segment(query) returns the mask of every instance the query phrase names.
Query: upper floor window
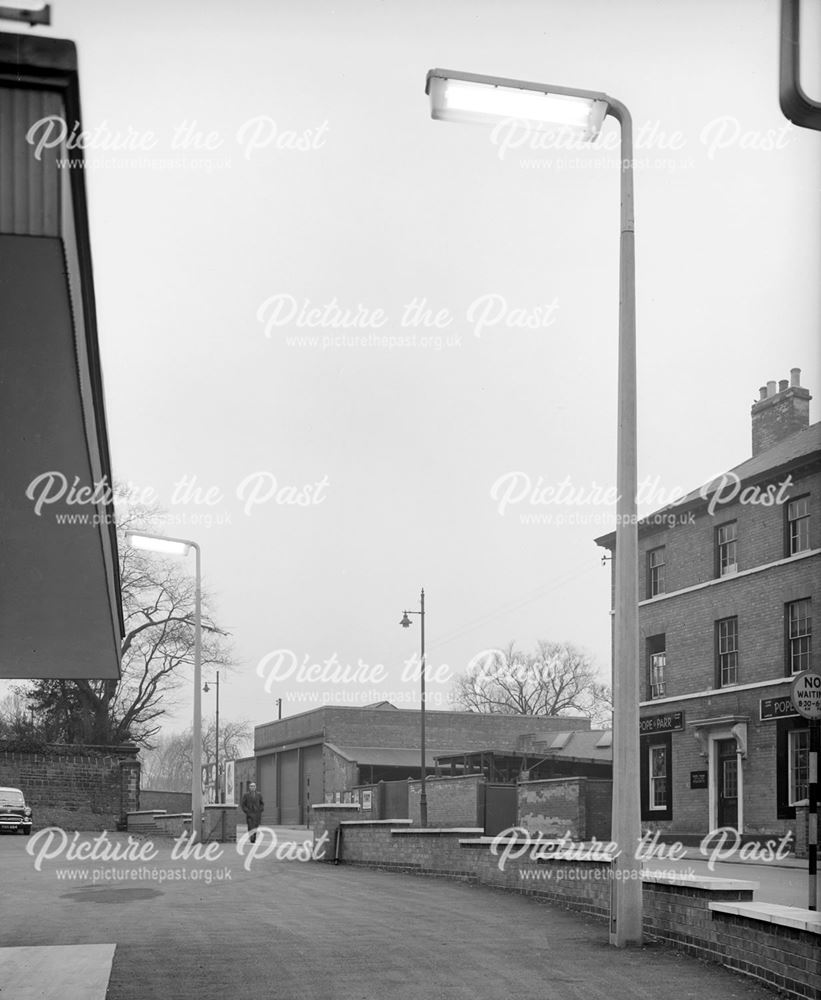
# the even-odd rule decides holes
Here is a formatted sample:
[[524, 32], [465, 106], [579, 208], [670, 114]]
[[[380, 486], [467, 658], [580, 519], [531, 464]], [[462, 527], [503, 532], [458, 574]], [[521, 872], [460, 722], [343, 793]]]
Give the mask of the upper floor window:
[[666, 639], [665, 635], [653, 636], [647, 640], [648, 654], [648, 685], [650, 699], [660, 698], [665, 695], [666, 687]]
[[721, 577], [737, 571], [737, 522], [733, 521], [720, 526], [716, 530], [716, 550], [717, 576]]
[[716, 622], [717, 679], [719, 688], [738, 683], [738, 618], [734, 616]]
[[788, 780], [789, 796], [789, 804], [792, 806], [808, 797], [809, 773], [809, 729], [792, 730], [788, 735], [788, 764], [789, 776]]
[[648, 572], [647, 579], [647, 596], [651, 598], [665, 592], [665, 548], [662, 546], [649, 551], [647, 557], [648, 562], [647, 567]]
[[795, 674], [811, 668], [811, 601], [808, 597], [788, 604], [786, 610], [787, 667], [790, 674]]
[[787, 526], [787, 555], [790, 556], [810, 549], [809, 528], [810, 521], [809, 506], [809, 496], [803, 496], [790, 501], [786, 506]]

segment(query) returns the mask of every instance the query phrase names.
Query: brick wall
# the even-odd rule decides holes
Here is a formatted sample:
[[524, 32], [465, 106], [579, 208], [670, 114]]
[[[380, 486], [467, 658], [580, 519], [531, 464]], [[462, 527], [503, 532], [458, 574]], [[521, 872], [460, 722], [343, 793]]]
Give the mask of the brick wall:
[[149, 810], [164, 810], [169, 813], [190, 812], [191, 808], [191, 792], [140, 789], [140, 809], [144, 811]]
[[540, 833], [547, 837], [568, 835], [575, 840], [587, 840], [594, 837], [600, 841], [609, 840], [612, 787], [612, 782], [581, 777], [542, 780], [520, 783], [518, 787], [518, 825], [533, 835]]
[[[735, 502], [716, 504], [711, 515], [704, 501], [693, 511], [693, 523], [678, 523], [671, 528], [661, 525], [656, 530], [640, 529], [639, 592], [640, 601], [648, 597], [646, 552], [661, 545], [665, 546], [665, 589], [667, 593], [693, 586], [715, 578], [715, 527], [728, 521], [736, 521], [738, 534], [737, 553], [739, 571], [784, 559], [784, 520], [787, 500], [810, 492], [810, 549], [821, 548], [821, 480], [817, 465], [792, 474], [792, 484], [780, 493], [785, 502], [771, 505]], [[780, 472], [761, 482], [762, 496], [770, 485], [775, 492], [787, 477]], [[732, 490], [728, 484], [726, 495]]]
[[[484, 777], [479, 775], [468, 775], [456, 777], [434, 778], [426, 779], [426, 789], [428, 820], [428, 826], [450, 826], [464, 827], [484, 826], [484, 789], [486, 782]], [[415, 826], [420, 824], [421, 781], [409, 781], [409, 816]]]
[[337, 792], [342, 793], [358, 785], [360, 781], [360, 768], [354, 763], [339, 755], [326, 745], [323, 750], [325, 801], [329, 802], [334, 801]]
[[126, 814], [140, 809], [139, 766], [136, 747], [98, 748], [94, 747], [47, 745], [38, 752], [19, 753], [11, 750], [0, 751], [0, 785], [21, 788], [34, 813], [34, 829], [52, 825], [74, 830], [111, 830], [124, 826]]

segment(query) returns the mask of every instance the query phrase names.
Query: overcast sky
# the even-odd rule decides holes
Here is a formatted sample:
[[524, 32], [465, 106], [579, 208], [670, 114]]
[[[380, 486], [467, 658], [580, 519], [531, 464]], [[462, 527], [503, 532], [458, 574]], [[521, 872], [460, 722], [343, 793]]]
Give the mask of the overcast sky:
[[[609, 574], [592, 539], [614, 528], [614, 505], [600, 500], [614, 486], [618, 280], [618, 128], [610, 119], [594, 148], [535, 148], [522, 132], [433, 122], [423, 89], [432, 66], [606, 91], [630, 107], [637, 131], [636, 207], [640, 481], [647, 479], [643, 514], [750, 456], [750, 408], [759, 386], [800, 366], [804, 384], [819, 395], [819, 188], [821, 137], [787, 124], [777, 104], [778, 4], [775, 0], [628, 0], [488, 0], [178, 1], [133, 4], [56, 0], [49, 34], [77, 41], [85, 129], [94, 134], [87, 175], [101, 348], [114, 476], [154, 495], [173, 517], [165, 530], [201, 542], [206, 585], [235, 643], [238, 666], [222, 686], [221, 714], [258, 723], [274, 717], [277, 696], [286, 715], [312, 707], [314, 695], [350, 704], [389, 698], [404, 708], [417, 705], [417, 684], [402, 677], [403, 664], [418, 647], [418, 627], [399, 629], [400, 614], [426, 589], [430, 662], [460, 673], [478, 652], [509, 641], [566, 640], [588, 649], [603, 676], [610, 675]], [[336, 687], [281, 680], [266, 686], [256, 667], [275, 650], [289, 650], [279, 662], [385, 665], [386, 680]], [[517, 498], [542, 480], [585, 502], [532, 505]], [[182, 478], [211, 499], [212, 503], [182, 502]], [[451, 684], [430, 683], [429, 706], [442, 708]], [[551, 515], [555, 523], [524, 523], [521, 514]], [[105, 149], [114, 135], [138, 149]], [[170, 725], [190, 722], [184, 701]], [[340, 333], [366, 343], [337, 343]], [[347, 314], [349, 330], [331, 326]]]

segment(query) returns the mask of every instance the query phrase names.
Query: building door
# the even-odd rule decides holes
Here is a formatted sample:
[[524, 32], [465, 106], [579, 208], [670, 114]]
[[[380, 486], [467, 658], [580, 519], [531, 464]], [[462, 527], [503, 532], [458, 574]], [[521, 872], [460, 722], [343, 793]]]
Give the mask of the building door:
[[717, 818], [719, 827], [728, 827], [737, 828], [738, 820], [738, 769], [737, 744], [735, 739], [717, 741], [716, 746], [717, 774]]

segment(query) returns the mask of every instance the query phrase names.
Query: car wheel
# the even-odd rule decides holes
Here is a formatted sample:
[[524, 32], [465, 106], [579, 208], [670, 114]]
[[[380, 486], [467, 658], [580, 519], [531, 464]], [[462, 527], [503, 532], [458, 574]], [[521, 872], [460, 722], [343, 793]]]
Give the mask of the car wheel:
[[19, 829], [21, 833], [25, 836], [29, 836], [31, 832], [31, 827], [26, 828], [22, 827], [19, 828]]

